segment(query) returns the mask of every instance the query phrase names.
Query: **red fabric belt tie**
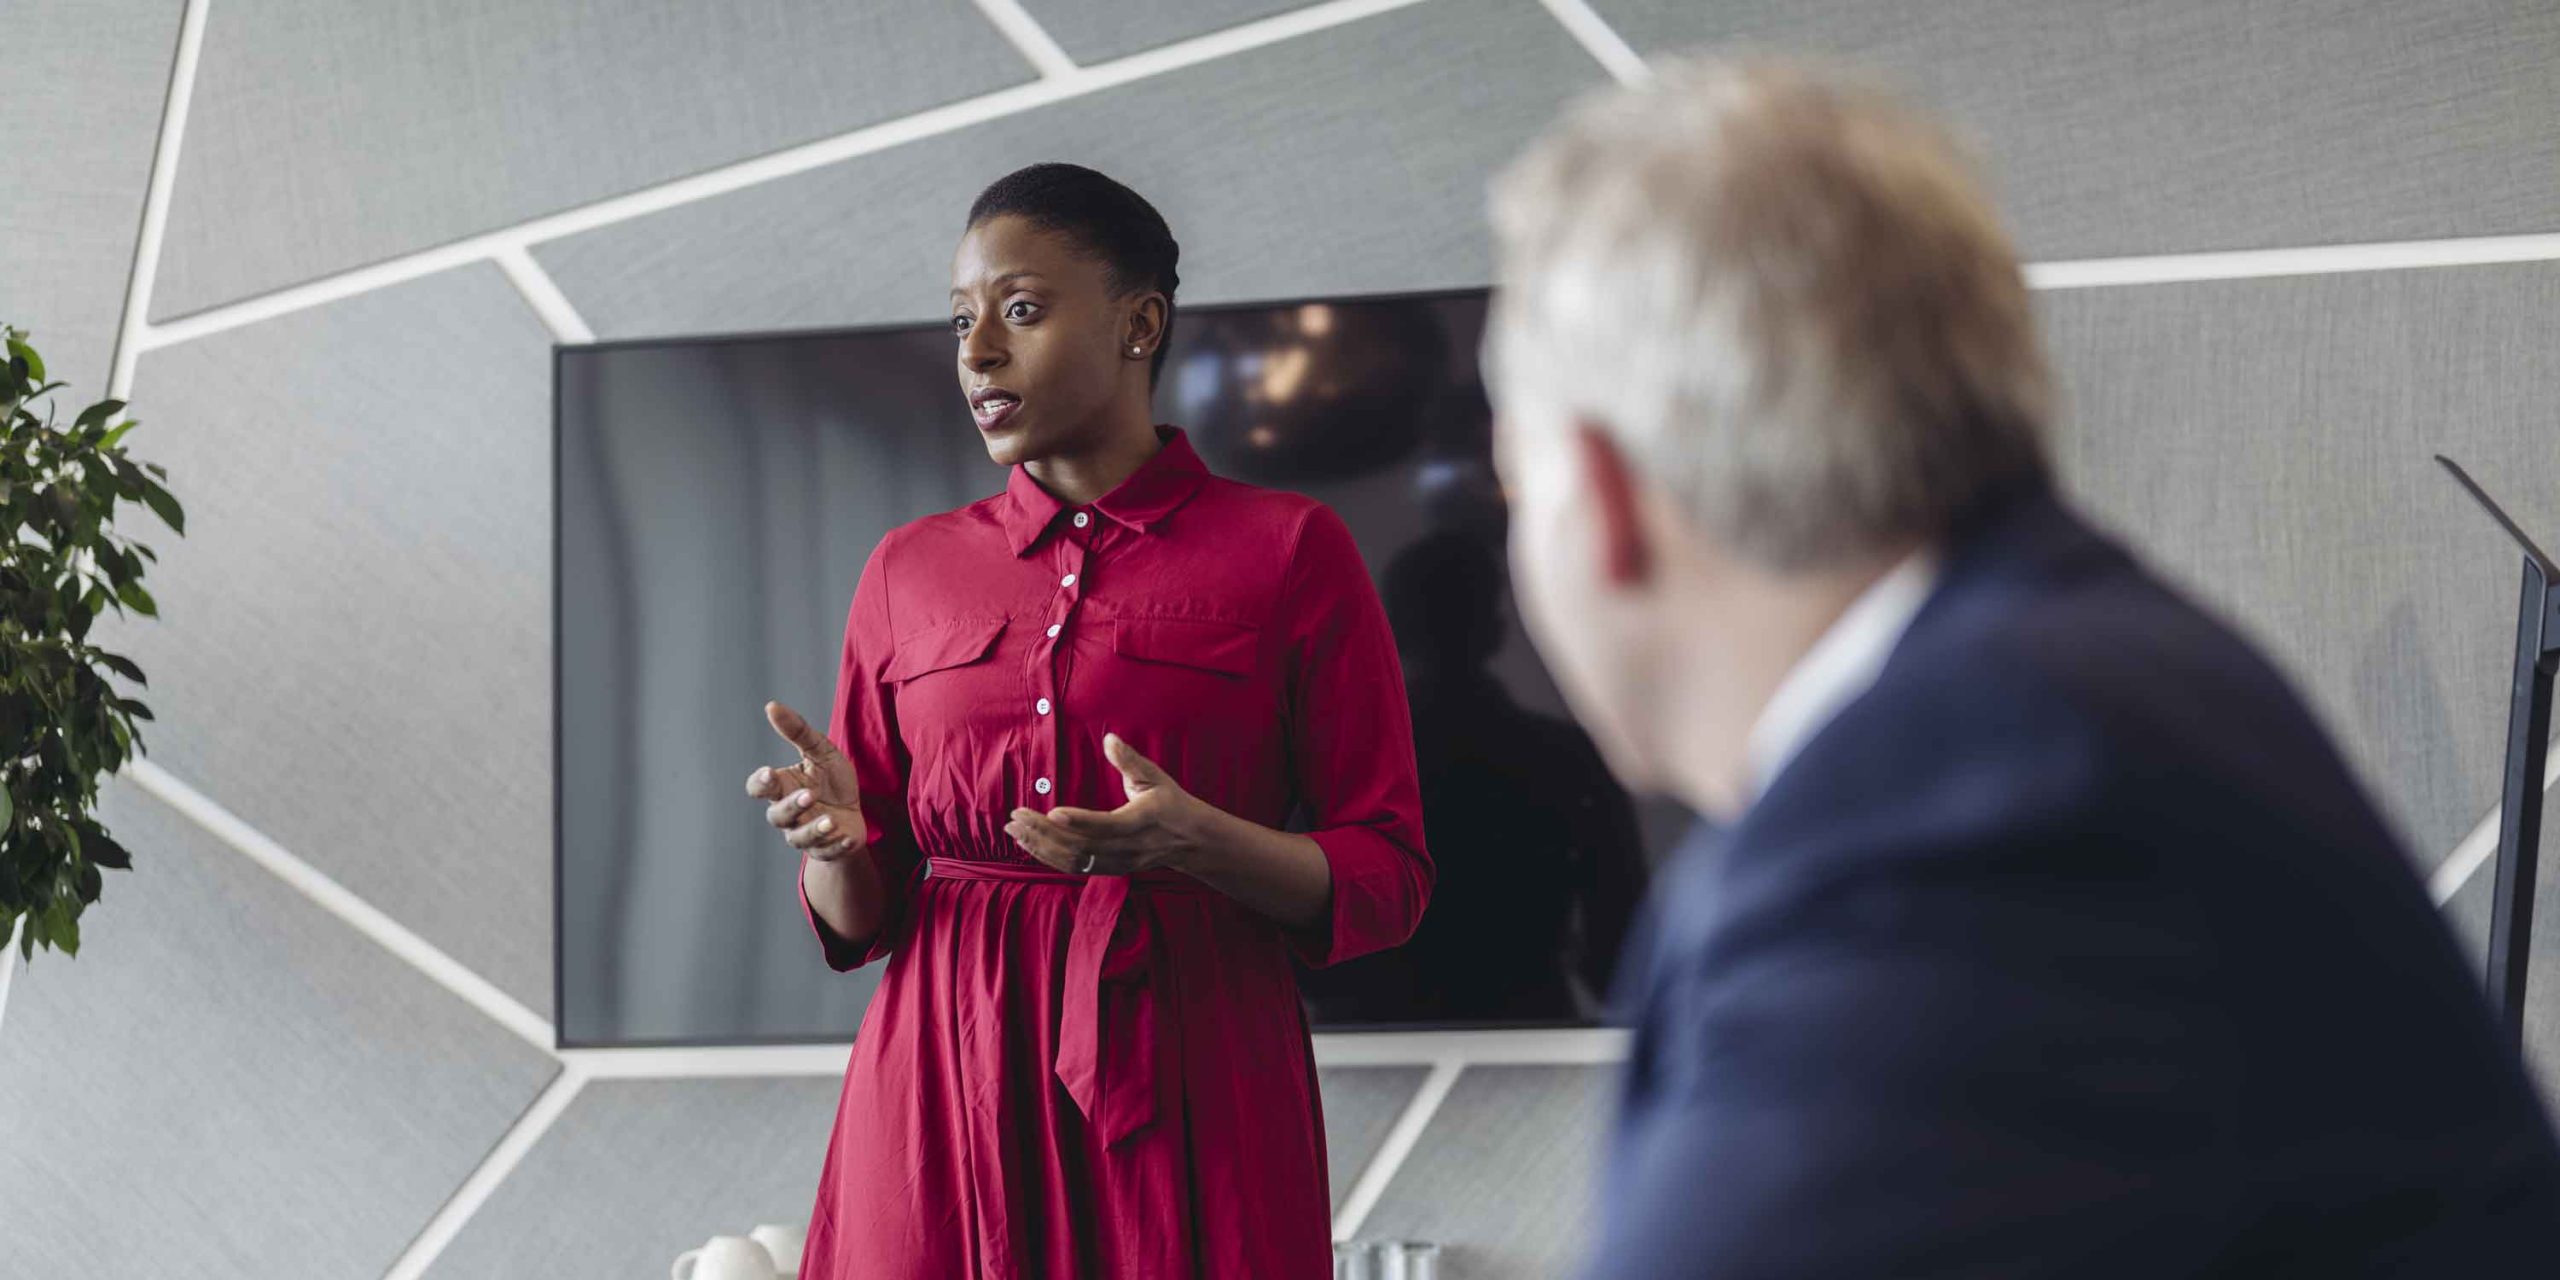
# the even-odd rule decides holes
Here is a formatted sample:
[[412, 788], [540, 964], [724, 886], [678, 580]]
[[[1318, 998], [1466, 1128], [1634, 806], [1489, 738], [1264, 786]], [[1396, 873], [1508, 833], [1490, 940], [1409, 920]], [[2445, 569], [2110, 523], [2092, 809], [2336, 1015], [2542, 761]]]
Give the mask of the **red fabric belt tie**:
[[1065, 873], [1043, 865], [961, 861], [938, 857], [926, 859], [928, 878], [1056, 883], [1078, 888], [1070, 936], [1054, 1073], [1109, 1147], [1153, 1121], [1172, 1078], [1163, 1061], [1170, 1056], [1170, 1032], [1159, 1012], [1155, 978], [1157, 938], [1151, 909], [1126, 910], [1132, 898], [1162, 894], [1215, 895], [1217, 891], [1179, 872], [1151, 872], [1133, 876]]

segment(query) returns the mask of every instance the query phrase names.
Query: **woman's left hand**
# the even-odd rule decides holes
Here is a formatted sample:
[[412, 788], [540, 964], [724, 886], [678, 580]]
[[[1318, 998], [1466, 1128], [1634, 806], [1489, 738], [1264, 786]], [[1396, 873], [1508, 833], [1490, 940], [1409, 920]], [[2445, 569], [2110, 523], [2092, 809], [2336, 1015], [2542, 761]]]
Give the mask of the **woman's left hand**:
[[1026, 808], [1015, 808], [1005, 830], [1029, 853], [1052, 868], [1080, 874], [1125, 875], [1158, 867], [1181, 868], [1198, 847], [1193, 835], [1203, 803], [1186, 791], [1163, 770], [1114, 733], [1104, 735], [1105, 756], [1122, 773], [1129, 802], [1109, 812], [1060, 805], [1044, 813]]

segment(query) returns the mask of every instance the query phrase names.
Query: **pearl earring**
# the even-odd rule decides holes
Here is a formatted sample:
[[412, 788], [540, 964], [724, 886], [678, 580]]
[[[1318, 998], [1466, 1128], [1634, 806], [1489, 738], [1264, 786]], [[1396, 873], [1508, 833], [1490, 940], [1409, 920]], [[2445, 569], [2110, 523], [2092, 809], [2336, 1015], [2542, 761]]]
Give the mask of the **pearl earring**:
[[1142, 348], [1138, 346], [1134, 346], [1130, 348], [1130, 353], [1133, 355], [1138, 355], [1142, 353]]

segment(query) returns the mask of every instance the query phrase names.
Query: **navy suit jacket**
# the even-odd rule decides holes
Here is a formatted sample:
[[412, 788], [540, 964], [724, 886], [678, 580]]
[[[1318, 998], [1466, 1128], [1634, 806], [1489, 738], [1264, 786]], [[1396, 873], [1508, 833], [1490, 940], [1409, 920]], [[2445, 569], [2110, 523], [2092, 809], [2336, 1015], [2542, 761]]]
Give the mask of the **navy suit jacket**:
[[2519, 1061], [2497, 1036], [2483, 990], [2374, 807], [2290, 686], [2248, 645], [2036, 484], [1987, 504], [1950, 537], [1938, 582], [1869, 690], [1817, 731], [1730, 828], [1697, 834], [1663, 869], [1630, 944], [1614, 1000], [1634, 1029], [1586, 1264], [1590, 1280], [1666, 1277], [2560, 1276], [2560, 1145]]

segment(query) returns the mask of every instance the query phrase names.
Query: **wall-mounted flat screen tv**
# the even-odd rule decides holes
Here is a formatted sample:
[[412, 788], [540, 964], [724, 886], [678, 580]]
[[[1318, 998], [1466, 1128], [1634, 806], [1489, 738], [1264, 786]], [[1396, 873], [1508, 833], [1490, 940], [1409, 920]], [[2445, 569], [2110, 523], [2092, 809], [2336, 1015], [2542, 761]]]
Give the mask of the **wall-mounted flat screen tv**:
[[[741, 785], [754, 767], [791, 761], [761, 708], [779, 698], [824, 728], [847, 610], [865, 556], [890, 528], [1000, 492], [1006, 479], [967, 413], [948, 325], [925, 324], [615, 341], [555, 349], [556, 1019], [563, 1047], [841, 1042], [856, 1029], [880, 968], [827, 968], [796, 900], [799, 859]], [[1354, 531], [1396, 631], [1407, 678], [1436, 891], [1421, 927], [1406, 946], [1300, 974], [1302, 995], [1318, 1030], [1574, 1026], [1600, 1021], [1620, 944], [1648, 875], [1691, 819], [1669, 802], [1632, 799], [1570, 716], [1523, 630], [1508, 592], [1504, 501], [1490, 455], [1490, 414], [1475, 362], [1487, 295], [1481, 290], [1181, 307], [1157, 392], [1156, 421], [1183, 426], [1213, 472], [1322, 498]]]

